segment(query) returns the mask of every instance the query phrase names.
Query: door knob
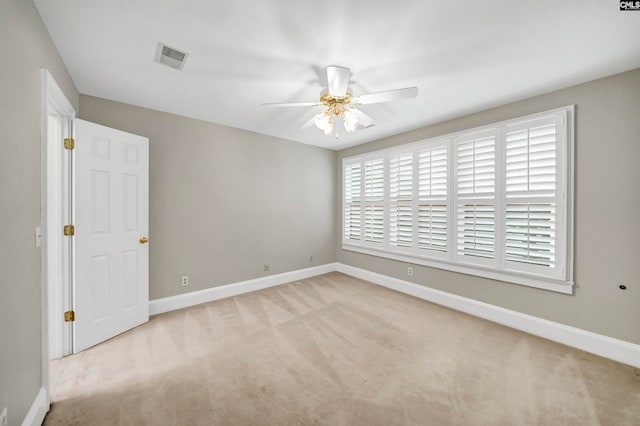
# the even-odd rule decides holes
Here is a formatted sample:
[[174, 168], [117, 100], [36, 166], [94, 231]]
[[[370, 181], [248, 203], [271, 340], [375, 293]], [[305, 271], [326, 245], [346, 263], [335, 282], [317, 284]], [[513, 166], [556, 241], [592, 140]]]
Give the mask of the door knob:
[[147, 241], [149, 241], [147, 237], [141, 237], [139, 240], [140, 244], [144, 244], [149, 242]]

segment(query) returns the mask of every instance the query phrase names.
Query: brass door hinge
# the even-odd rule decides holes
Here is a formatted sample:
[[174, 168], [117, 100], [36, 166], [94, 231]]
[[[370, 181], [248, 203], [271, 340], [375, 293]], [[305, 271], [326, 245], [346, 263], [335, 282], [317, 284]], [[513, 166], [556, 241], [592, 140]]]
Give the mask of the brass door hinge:
[[72, 236], [75, 234], [75, 230], [74, 225], [65, 225], [63, 229], [63, 234], [66, 236]]
[[66, 311], [64, 314], [64, 321], [67, 322], [71, 322], [75, 321], [75, 312], [73, 311]]
[[73, 150], [75, 147], [75, 142], [73, 138], [65, 138], [64, 141], [64, 148], [68, 150]]

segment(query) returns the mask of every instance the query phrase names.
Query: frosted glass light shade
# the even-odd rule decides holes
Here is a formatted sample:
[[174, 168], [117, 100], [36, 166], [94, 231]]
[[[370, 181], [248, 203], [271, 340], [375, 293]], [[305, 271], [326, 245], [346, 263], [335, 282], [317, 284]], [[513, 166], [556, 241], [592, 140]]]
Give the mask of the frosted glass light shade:
[[322, 130], [325, 135], [331, 135], [333, 128], [333, 119], [328, 111], [323, 111], [319, 113], [314, 117], [314, 124], [321, 130]]
[[352, 132], [357, 129], [356, 128], [358, 123], [358, 115], [350, 110], [349, 109], [345, 109], [342, 115], [343, 117], [343, 124], [345, 129], [347, 133], [351, 133]]

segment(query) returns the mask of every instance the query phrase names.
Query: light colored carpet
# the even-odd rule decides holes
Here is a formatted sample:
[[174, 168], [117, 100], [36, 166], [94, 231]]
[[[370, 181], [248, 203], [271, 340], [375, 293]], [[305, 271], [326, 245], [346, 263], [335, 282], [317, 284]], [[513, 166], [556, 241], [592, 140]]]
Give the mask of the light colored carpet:
[[640, 425], [640, 372], [636, 369], [448, 309], [338, 273], [333, 273], [153, 317], [148, 323], [86, 351], [52, 363], [52, 408], [45, 421], [46, 425], [557, 425]]

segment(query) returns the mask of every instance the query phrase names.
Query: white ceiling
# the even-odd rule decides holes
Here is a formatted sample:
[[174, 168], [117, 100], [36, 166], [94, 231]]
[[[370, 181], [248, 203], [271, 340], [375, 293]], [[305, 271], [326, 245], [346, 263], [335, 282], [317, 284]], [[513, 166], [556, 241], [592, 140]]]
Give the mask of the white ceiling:
[[[34, 0], [37, 7], [80, 93], [87, 94], [333, 149], [340, 149], [574, 84], [640, 67], [640, 12], [619, 12], [617, 0], [482, 0], [397, 0], [393, 1], [337, 0], [316, 1], [302, 0], [163, 0]], [[319, 108], [276, 109], [261, 107], [262, 102], [316, 101], [326, 83], [325, 66], [341, 65], [352, 69], [351, 91], [355, 95], [410, 86], [420, 88], [416, 99], [360, 107], [378, 122], [376, 126], [336, 138], [323, 136], [317, 128], [299, 129]], [[153, 62], [159, 41], [190, 53], [183, 72]]]

